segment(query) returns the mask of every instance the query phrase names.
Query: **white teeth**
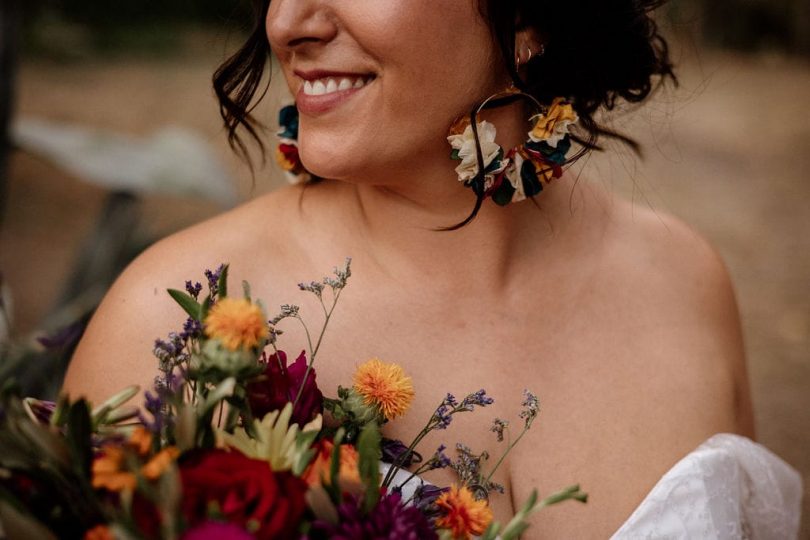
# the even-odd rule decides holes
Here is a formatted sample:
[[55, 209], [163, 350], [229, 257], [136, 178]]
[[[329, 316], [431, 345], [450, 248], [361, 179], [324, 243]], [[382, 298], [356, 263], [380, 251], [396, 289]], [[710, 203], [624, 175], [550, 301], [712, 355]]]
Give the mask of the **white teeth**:
[[326, 78], [313, 81], [305, 80], [303, 86], [303, 94], [308, 95], [318, 96], [341, 91], [345, 91], [351, 89], [359, 89], [366, 85], [368, 81], [361, 77], [354, 78], [344, 77], [338, 82], [333, 78]]
[[315, 95], [322, 95], [326, 93], [326, 87], [324, 83], [320, 80], [318, 80], [313, 83], [313, 87], [312, 94]]

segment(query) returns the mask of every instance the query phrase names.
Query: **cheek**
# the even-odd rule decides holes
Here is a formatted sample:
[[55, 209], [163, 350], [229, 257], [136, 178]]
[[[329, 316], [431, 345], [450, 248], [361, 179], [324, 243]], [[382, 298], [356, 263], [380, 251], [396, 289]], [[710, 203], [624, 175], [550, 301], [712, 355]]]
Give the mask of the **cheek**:
[[468, 113], [472, 105], [500, 88], [497, 66], [500, 57], [492, 38], [490, 30], [478, 11], [478, 0], [410, 0], [397, 3], [406, 6], [397, 13], [375, 19], [375, 27], [387, 30], [367, 46], [370, 53], [375, 53], [382, 68], [381, 84], [385, 95], [384, 112], [401, 127], [409, 126], [409, 131], [425, 136], [434, 144], [437, 138], [444, 139], [448, 127], [457, 117]]

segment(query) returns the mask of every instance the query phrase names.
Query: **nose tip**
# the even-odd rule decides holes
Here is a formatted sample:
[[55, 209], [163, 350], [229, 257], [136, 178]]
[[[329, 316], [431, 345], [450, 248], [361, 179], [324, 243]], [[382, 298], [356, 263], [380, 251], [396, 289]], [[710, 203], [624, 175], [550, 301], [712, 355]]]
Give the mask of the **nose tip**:
[[330, 15], [328, 7], [328, 0], [273, 0], [270, 4], [267, 14], [266, 23], [267, 36], [272, 48], [276, 51], [295, 51], [308, 45], [324, 43], [331, 41], [337, 33], [337, 26]]

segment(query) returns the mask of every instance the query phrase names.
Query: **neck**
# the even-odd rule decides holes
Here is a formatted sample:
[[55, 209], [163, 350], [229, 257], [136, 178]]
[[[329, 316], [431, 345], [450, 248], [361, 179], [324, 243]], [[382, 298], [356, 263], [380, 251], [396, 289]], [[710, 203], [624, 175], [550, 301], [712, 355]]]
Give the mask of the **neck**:
[[[528, 200], [501, 207], [486, 199], [476, 218], [466, 226], [454, 231], [437, 230], [463, 222], [475, 206], [475, 194], [458, 180], [449, 156], [449, 145], [437, 145], [436, 150], [409, 170], [388, 174], [383, 182], [366, 179], [342, 182], [328, 181], [324, 187], [329, 193], [323, 201], [340, 213], [339, 222], [346, 224], [354, 248], [368, 254], [382, 273], [402, 282], [411, 276], [418, 280], [430, 268], [431, 280], [440, 286], [485, 287], [490, 291], [508, 287], [522, 261], [537, 260], [534, 255], [552, 240], [565, 226], [571, 215], [571, 181], [564, 176], [539, 195], [535, 204]], [[520, 107], [509, 107], [487, 113], [486, 119], [498, 127], [498, 141], [506, 150], [522, 142], [526, 136], [526, 116]], [[334, 204], [339, 198], [344, 204]]]

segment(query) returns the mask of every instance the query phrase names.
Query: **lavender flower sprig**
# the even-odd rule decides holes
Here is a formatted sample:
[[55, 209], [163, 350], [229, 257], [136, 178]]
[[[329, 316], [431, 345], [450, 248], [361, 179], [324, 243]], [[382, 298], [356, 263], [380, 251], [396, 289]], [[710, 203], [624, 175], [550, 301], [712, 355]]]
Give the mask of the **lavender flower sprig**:
[[[524, 399], [522, 403], [523, 408], [519, 415], [524, 421], [523, 429], [514, 441], [509, 441], [505, 450], [493, 468], [484, 480], [484, 485], [489, 484], [495, 472], [503, 462], [508, 454], [517, 444], [530, 428], [540, 411], [539, 400], [533, 393], [524, 388]], [[491, 431], [495, 432], [499, 442], [503, 442], [505, 431], [508, 436], [509, 428], [509, 422], [496, 418], [493, 422]]]
[[[299, 283], [299, 290], [313, 293], [318, 299], [324, 314], [324, 321], [317, 339], [314, 345], [309, 329], [299, 313], [300, 307], [293, 305], [282, 305], [280, 314], [269, 321], [271, 326], [271, 335], [273, 339], [279, 332], [274, 327], [283, 320], [289, 318], [297, 319], [303, 327], [307, 340], [309, 361], [300, 386], [293, 402], [293, 408], [297, 405], [301, 397], [307, 381], [309, 377], [328, 325], [341, 294], [347, 283], [348, 279], [351, 275], [351, 258], [347, 257], [343, 269], [335, 267], [334, 272], [335, 278], [326, 277], [320, 282]], [[323, 298], [323, 292], [326, 286], [329, 286], [332, 292], [332, 304], [328, 308]], [[271, 339], [271, 346], [275, 340]]]
[[422, 430], [417, 435], [406, 451], [402, 453], [389, 469], [382, 483], [383, 488], [389, 486], [398, 470], [402, 469], [405, 462], [425, 436], [432, 431], [446, 429], [450, 424], [454, 415], [460, 413], [473, 411], [476, 406], [483, 407], [493, 404], [494, 400], [486, 394], [485, 389], [466, 395], [460, 402], [449, 392], [436, 409]]

